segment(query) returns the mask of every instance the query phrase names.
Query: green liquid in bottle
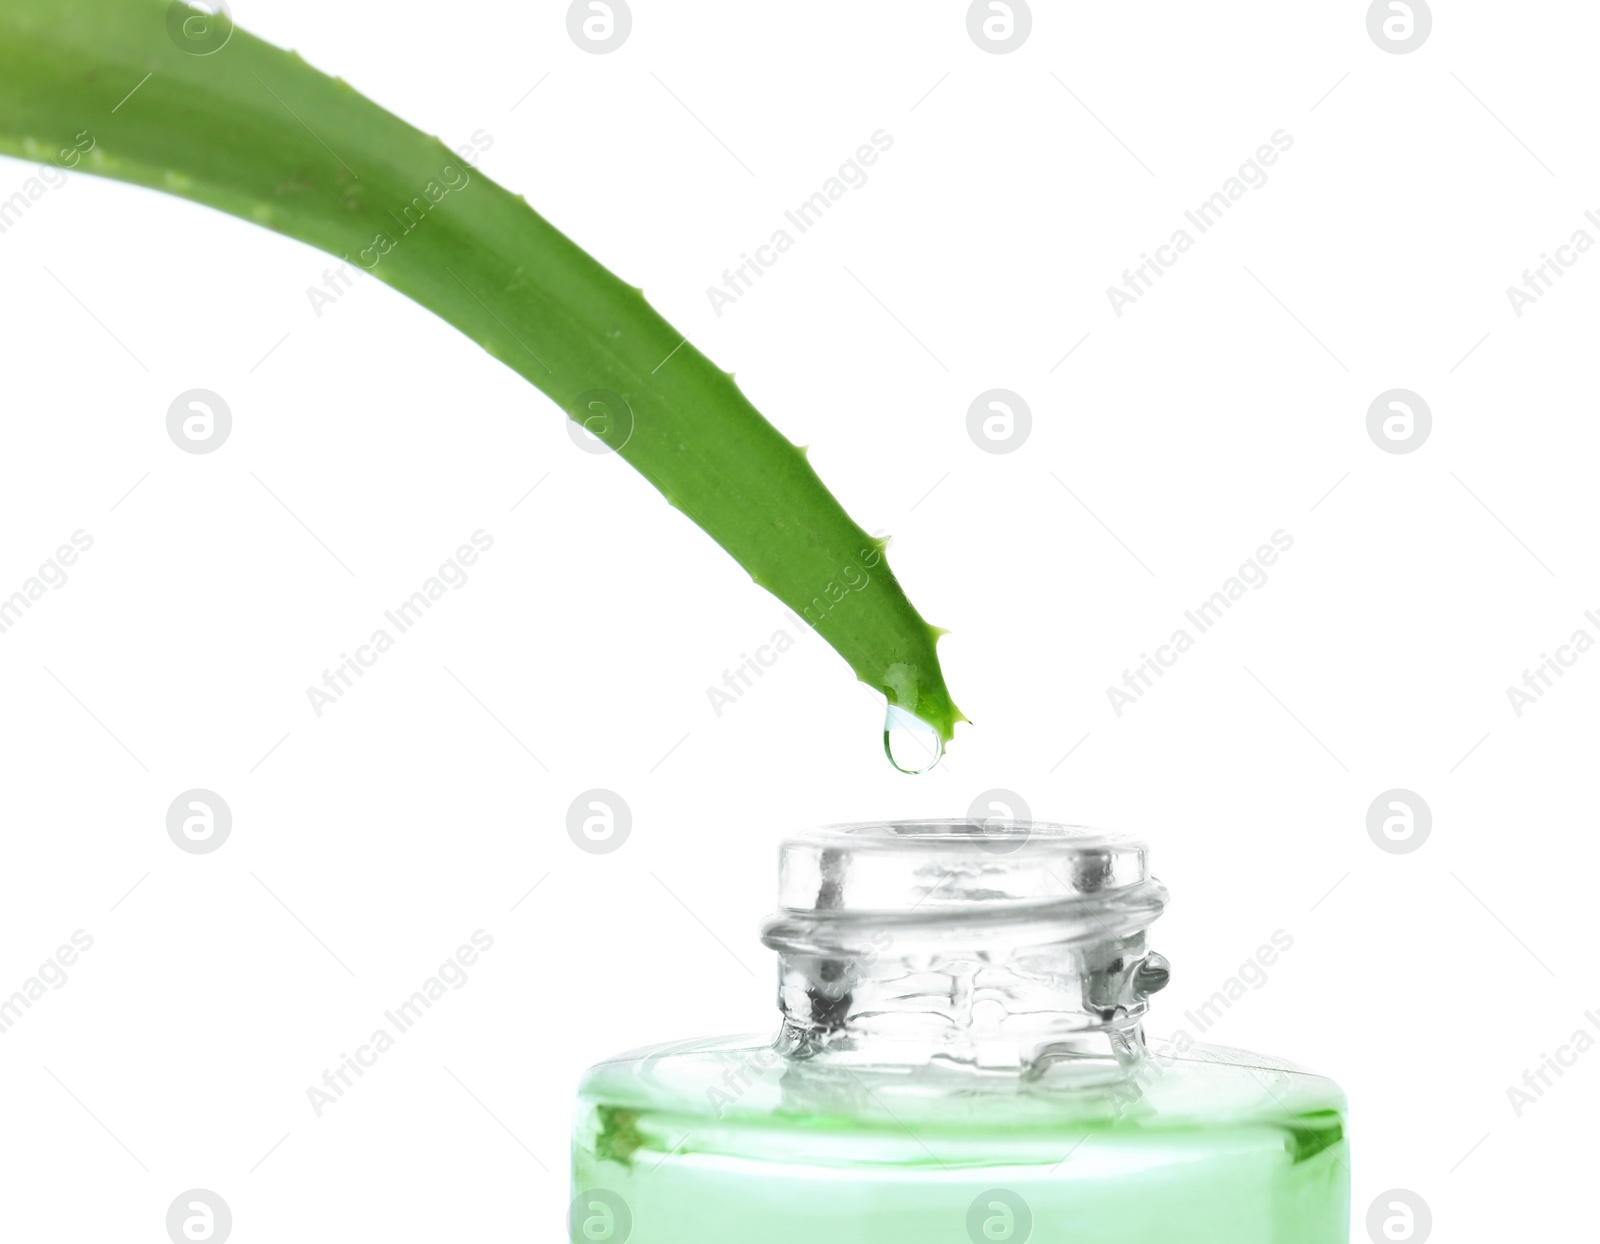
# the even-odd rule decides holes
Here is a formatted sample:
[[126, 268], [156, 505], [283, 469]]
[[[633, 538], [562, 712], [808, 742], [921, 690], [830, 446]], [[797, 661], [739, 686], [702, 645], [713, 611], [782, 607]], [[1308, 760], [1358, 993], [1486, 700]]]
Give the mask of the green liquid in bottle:
[[[809, 861], [793, 842], [785, 849], [785, 910], [768, 925], [767, 941], [781, 952], [780, 998], [787, 1020], [776, 1044], [755, 1037], [680, 1043], [620, 1057], [591, 1068], [581, 1084], [574, 1136], [571, 1239], [616, 1244], [1213, 1244], [1347, 1244], [1349, 1159], [1343, 1094], [1332, 1081], [1259, 1055], [1182, 1043], [1164, 1052], [1147, 1051], [1138, 1025], [1144, 994], [1165, 984], [1165, 962], [1145, 952], [1143, 932], [1165, 895], [1134, 861], [1081, 836], [1046, 836], [1044, 873], [1024, 858], [975, 856], [971, 830], [924, 824], [884, 828], [903, 837], [870, 859], [828, 844]], [[940, 882], [913, 845], [911, 901], [899, 905], [883, 851], [908, 851], [904, 838], [939, 833], [938, 866], [961, 880]]]

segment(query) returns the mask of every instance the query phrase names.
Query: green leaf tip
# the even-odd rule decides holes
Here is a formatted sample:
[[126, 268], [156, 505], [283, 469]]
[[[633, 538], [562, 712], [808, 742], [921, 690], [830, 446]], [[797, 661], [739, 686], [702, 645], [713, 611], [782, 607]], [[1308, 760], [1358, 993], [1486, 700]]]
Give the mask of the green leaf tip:
[[885, 559], [886, 541], [870, 536], [848, 516], [800, 452], [754, 408], [733, 380], [648, 305], [640, 290], [619, 279], [526, 204], [449, 148], [298, 57], [230, 25], [226, 41], [197, 55], [169, 31], [167, 0], [0, 0], [0, 153], [41, 159], [184, 197], [272, 229], [360, 267], [440, 316], [549, 396], [634, 468], [842, 655], [858, 677], [950, 738], [958, 719], [935, 652], [936, 635], [912, 606]]

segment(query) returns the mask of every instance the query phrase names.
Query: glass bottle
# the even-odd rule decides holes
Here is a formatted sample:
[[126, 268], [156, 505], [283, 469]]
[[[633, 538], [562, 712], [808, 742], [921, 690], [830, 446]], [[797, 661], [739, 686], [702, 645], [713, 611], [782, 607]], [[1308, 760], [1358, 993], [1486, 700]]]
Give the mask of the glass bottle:
[[780, 910], [765, 923], [762, 940], [779, 955], [779, 1035], [684, 1041], [623, 1055], [589, 1069], [581, 1083], [574, 1135], [570, 1239], [618, 1244], [1080, 1244], [1347, 1244], [1349, 1180], [1344, 1097], [1335, 1083], [1270, 1057], [1179, 1042], [1158, 1052], [1146, 1047], [1142, 1027], [1149, 997], [1167, 982], [1166, 960], [1146, 948], [1146, 929], [1162, 912], [1167, 892], [1148, 872], [1146, 847], [1133, 840], [1058, 825], [920, 821], [830, 827], [791, 838], [780, 849]]

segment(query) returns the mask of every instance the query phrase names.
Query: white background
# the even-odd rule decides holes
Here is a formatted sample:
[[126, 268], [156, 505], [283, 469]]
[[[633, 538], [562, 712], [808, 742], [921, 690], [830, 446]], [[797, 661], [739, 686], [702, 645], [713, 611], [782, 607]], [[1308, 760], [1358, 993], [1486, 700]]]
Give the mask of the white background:
[[[953, 632], [940, 646], [965, 725], [943, 769], [919, 779], [893, 774], [878, 749], [881, 708], [836, 657], [616, 458], [578, 452], [553, 405], [454, 331], [372, 279], [315, 316], [324, 255], [195, 205], [76, 175], [0, 238], [8, 419], [0, 475], [0, 594], [10, 594], [77, 528], [95, 545], [0, 641], [5, 836], [0, 874], [0, 993], [10, 993], [80, 927], [95, 945], [0, 1041], [4, 1216], [18, 1238], [162, 1240], [165, 1208], [185, 1188], [213, 1188], [233, 1207], [235, 1240], [557, 1238], [565, 1205], [569, 1100], [585, 1064], [645, 1042], [773, 1025], [772, 964], [756, 939], [785, 830], [881, 815], [961, 815], [987, 787], [1018, 791], [1035, 814], [1146, 835], [1174, 900], [1154, 939], [1175, 966], [1150, 1028], [1168, 1032], [1280, 927], [1295, 946], [1206, 1038], [1276, 1053], [1333, 1075], [1352, 1098], [1355, 1235], [1385, 1188], [1423, 1196], [1442, 1240], [1538, 1238], [1586, 1216], [1600, 1055], [1587, 1055], [1518, 1119], [1505, 1092], [1600, 1008], [1589, 914], [1598, 656], [1587, 656], [1519, 719], [1505, 693], [1596, 608], [1593, 353], [1600, 256], [1586, 256], [1519, 319], [1504, 291], [1600, 208], [1593, 5], [1439, 3], [1424, 47], [1389, 55], [1367, 37], [1364, 2], [1035, 6], [1032, 37], [1010, 56], [975, 47], [960, 4], [635, 4], [629, 42], [601, 57], [573, 45], [561, 3], [370, 6], [259, 0], [235, 15], [455, 146], [487, 131], [481, 165], [632, 283], [745, 387], [867, 528], [893, 534], [892, 564], [923, 614]], [[454, 592], [319, 720], [305, 692], [479, 527], [495, 544]], [[471, 976], [319, 1119], [305, 1093], [477, 928], [496, 939]], [[717, 318], [704, 291], [881, 127], [894, 147], [747, 295]], [[1293, 550], [1140, 701], [1117, 717], [1105, 692], [1279, 528]], [[1269, 174], [1119, 319], [1104, 292], [1280, 129], [1294, 141]], [[217, 453], [182, 454], [164, 430], [173, 396], [200, 386], [225, 396], [235, 427]], [[166, 836], [167, 805], [192, 786], [222, 794], [235, 823], [215, 854], [187, 855]], [[567, 806], [592, 786], [624, 796], [634, 827], [615, 854], [587, 855], [566, 835]], [[965, 431], [973, 396], [1000, 386], [1026, 397], [1034, 428], [1015, 453], [982, 453]], [[1372, 398], [1400, 386], [1426, 397], [1434, 428], [1416, 453], [1382, 453], [1365, 431]], [[1366, 833], [1368, 804], [1402, 786], [1432, 807], [1432, 836], [1413, 854], [1387, 854]], [[799, 641], [746, 697], [717, 717], [706, 689], [779, 628]], [[32, 170], [0, 160], [0, 198]]]

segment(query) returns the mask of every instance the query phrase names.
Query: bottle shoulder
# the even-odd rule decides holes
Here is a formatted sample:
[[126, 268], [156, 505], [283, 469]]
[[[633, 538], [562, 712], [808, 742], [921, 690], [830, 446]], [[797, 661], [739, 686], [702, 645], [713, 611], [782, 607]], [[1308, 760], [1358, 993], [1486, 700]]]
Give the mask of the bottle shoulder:
[[849, 1065], [830, 1059], [792, 1059], [777, 1051], [765, 1035], [744, 1035], [661, 1044], [628, 1052], [591, 1067], [580, 1082], [580, 1100], [607, 1111], [706, 1120], [732, 1127], [891, 1128], [908, 1124], [933, 1130], [987, 1128], [1054, 1133], [1067, 1126], [1121, 1132], [1274, 1123], [1304, 1128], [1342, 1127], [1346, 1099], [1334, 1081], [1278, 1058], [1226, 1047], [1191, 1045], [1179, 1052], [1159, 1042], [1131, 1066], [1087, 1076], [1062, 1065], [1036, 1079], [957, 1067], [884, 1068]]

